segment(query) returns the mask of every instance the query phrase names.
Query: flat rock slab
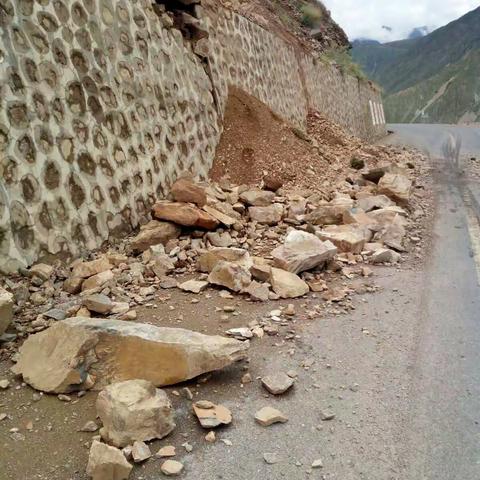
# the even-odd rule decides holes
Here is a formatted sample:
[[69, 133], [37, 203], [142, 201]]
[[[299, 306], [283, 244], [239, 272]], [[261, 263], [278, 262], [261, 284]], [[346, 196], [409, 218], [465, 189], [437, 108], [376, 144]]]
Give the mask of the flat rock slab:
[[201, 292], [207, 288], [209, 284], [210, 283], [206, 281], [194, 280], [189, 280], [178, 285], [178, 288], [184, 291], [193, 293], [197, 294]]
[[285, 373], [277, 373], [275, 374], [269, 375], [262, 378], [261, 381], [264, 388], [271, 393], [275, 395], [280, 395], [284, 393], [290, 389], [294, 384], [294, 380]]
[[166, 201], [155, 204], [152, 209], [154, 217], [159, 220], [164, 220], [173, 222], [179, 225], [190, 227], [196, 227], [214, 231], [219, 225], [219, 221], [206, 212], [191, 204], [176, 202], [168, 202]]
[[161, 466], [160, 468], [163, 474], [167, 476], [175, 476], [179, 475], [182, 471], [184, 467], [183, 464], [177, 461], [173, 460], [166, 460]]
[[202, 427], [207, 429], [230, 424], [232, 420], [232, 416], [229, 409], [222, 405], [216, 405], [208, 401], [198, 401], [193, 406], [193, 410], [199, 421]]
[[156, 386], [171, 385], [185, 381], [207, 372], [218, 370], [246, 357], [249, 343], [219, 336], [209, 336], [183, 329], [158, 327], [151, 325], [118, 320], [76, 317], [59, 322], [42, 332], [30, 336], [20, 348], [18, 362], [12, 369], [14, 373], [23, 375], [24, 380], [34, 388], [47, 392], [62, 393], [89, 388], [100, 389], [113, 382], [135, 379], [142, 379], [150, 381]]
[[288, 417], [280, 411], [272, 407], [267, 406], [256, 412], [255, 417], [256, 422], [263, 426], [269, 426], [276, 423], [285, 423], [288, 421]]

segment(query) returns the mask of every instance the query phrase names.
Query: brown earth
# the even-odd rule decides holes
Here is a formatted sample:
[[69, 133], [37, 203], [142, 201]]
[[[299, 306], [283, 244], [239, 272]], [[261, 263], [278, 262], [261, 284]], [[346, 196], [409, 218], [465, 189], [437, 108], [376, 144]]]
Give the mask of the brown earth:
[[407, 154], [403, 149], [370, 145], [347, 133], [342, 128], [316, 112], [311, 112], [308, 118], [308, 126], [306, 134], [284, 122], [260, 101], [238, 89], [231, 87], [224, 119], [224, 129], [210, 174], [211, 180], [218, 181], [224, 177], [234, 184], [258, 184], [266, 177], [275, 177], [282, 181], [287, 190], [307, 189], [328, 194], [333, 188], [339, 192], [346, 186], [344, 179], [357, 173], [349, 166], [352, 159], [363, 160], [369, 168], [399, 160]]

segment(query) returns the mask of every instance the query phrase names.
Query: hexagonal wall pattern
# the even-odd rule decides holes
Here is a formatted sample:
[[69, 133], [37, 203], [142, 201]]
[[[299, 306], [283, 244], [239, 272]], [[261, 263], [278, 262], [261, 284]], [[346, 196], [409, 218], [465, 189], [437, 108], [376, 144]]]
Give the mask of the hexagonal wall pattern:
[[279, 115], [300, 128], [304, 127], [308, 108], [316, 108], [364, 138], [379, 136], [385, 125], [373, 125], [368, 109], [369, 101], [381, 102], [378, 91], [329, 67], [317, 65], [313, 59], [254, 23], [228, 10], [197, 7], [197, 14], [210, 36], [196, 43], [186, 40], [167, 15], [158, 13], [149, 0], [0, 0], [0, 271], [11, 271], [30, 264], [45, 255], [77, 254], [99, 246], [112, 235], [123, 235], [147, 219], [152, 202], [167, 195], [170, 186], [181, 172], [189, 171], [199, 178], [207, 177], [221, 133], [223, 113], [230, 85], [234, 85], [257, 97]]

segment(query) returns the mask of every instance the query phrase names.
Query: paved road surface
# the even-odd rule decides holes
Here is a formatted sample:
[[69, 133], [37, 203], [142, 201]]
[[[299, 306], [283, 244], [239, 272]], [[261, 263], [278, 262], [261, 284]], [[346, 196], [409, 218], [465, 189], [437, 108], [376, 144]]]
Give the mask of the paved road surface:
[[[199, 480], [272, 480], [291, 479], [364, 480], [480, 480], [480, 292], [477, 267], [480, 263], [480, 231], [475, 208], [468, 195], [471, 183], [454, 173], [447, 162], [436, 158], [435, 189], [437, 207], [432, 240], [423, 267], [377, 268], [372, 281], [381, 286], [382, 293], [355, 296], [355, 308], [350, 315], [320, 318], [295, 326], [298, 337], [293, 343], [270, 336], [252, 345], [251, 374], [255, 381], [242, 387], [240, 380], [244, 372], [236, 367], [213, 377], [208, 383], [193, 387], [200, 397], [224, 404], [232, 410], [235, 421], [228, 428], [217, 430], [217, 443], [207, 444], [193, 419], [188, 403], [172, 395], [176, 408], [177, 430], [170, 436], [152, 446], [152, 450], [167, 444], [174, 444], [185, 467], [183, 478]], [[5, 400], [15, 401], [15, 425], [33, 419], [36, 430], [12, 446], [7, 431], [0, 430], [0, 480], [84, 480], [88, 438], [70, 432], [95, 417], [94, 394], [72, 406], [68, 417], [55, 398], [42, 398], [43, 410], [38, 412], [30, 389], [7, 391]], [[389, 142], [414, 143], [437, 156], [450, 127], [406, 126], [397, 128], [398, 133], [389, 137]], [[292, 392], [277, 398], [266, 395], [256, 378], [270, 372], [296, 370], [299, 380]], [[264, 428], [254, 424], [253, 413], [265, 405], [276, 406], [289, 416], [288, 423]], [[133, 470], [130, 480], [159, 480], [160, 460], [152, 460]], [[468, 129], [463, 143], [480, 157], [479, 131]], [[272, 307], [242, 304], [241, 309], [249, 318], [262, 317]], [[263, 459], [264, 453], [276, 453], [280, 462], [268, 466]], [[334, 420], [322, 422], [321, 411], [335, 412]], [[189, 455], [181, 446], [186, 440], [195, 447]], [[311, 463], [322, 458], [323, 468], [312, 470]], [[305, 309], [306, 299], [295, 302], [297, 310]], [[0, 377], [6, 373], [0, 363]], [[224, 444], [220, 439], [232, 441], [231, 445]], [[210, 317], [194, 320], [208, 322]]]

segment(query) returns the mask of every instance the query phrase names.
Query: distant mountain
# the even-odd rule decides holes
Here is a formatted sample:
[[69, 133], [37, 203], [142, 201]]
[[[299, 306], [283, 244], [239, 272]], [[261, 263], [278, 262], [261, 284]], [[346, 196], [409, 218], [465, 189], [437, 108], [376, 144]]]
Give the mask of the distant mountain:
[[430, 30], [428, 26], [422, 26], [424, 27], [420, 27], [414, 28], [408, 37], [408, 39], [414, 39], [423, 37], [429, 34]]
[[419, 36], [405, 40], [383, 44], [361, 41], [353, 42], [352, 56], [363, 68], [367, 75], [383, 87], [385, 94], [385, 108], [388, 122], [428, 122], [433, 123], [450, 122], [480, 121], [480, 7], [455, 21], [424, 36]]

